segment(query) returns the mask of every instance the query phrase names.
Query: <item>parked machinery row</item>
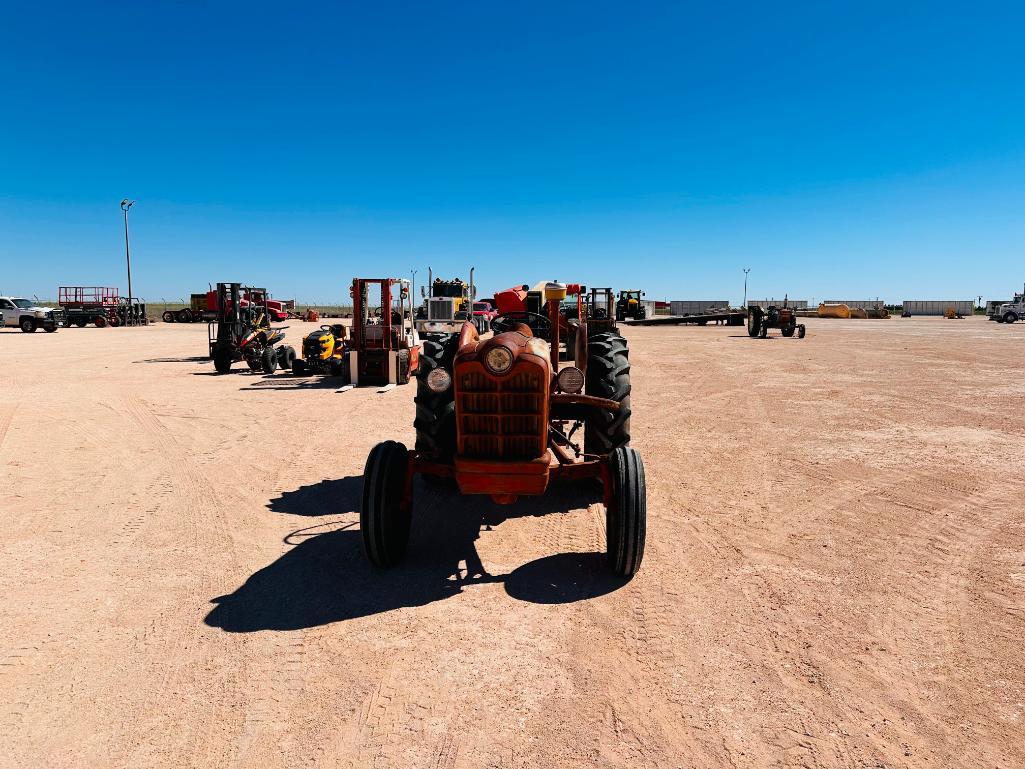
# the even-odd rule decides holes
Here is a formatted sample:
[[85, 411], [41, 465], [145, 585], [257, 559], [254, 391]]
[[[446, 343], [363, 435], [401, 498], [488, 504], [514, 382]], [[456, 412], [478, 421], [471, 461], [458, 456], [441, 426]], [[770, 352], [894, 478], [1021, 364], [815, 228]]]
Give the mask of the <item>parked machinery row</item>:
[[[413, 322], [409, 280], [393, 278], [355, 278], [350, 290], [354, 309], [351, 330], [340, 324], [323, 326], [305, 337], [302, 344], [302, 357], [297, 356], [293, 347], [282, 344], [285, 327], [271, 327], [275, 317], [266, 305], [266, 295], [238, 283], [218, 283], [216, 293], [217, 319], [209, 324], [209, 352], [218, 373], [228, 373], [235, 362], [245, 361], [251, 370], [272, 374], [280, 368], [297, 375], [324, 374], [344, 377], [349, 384], [387, 385], [406, 384], [417, 371], [420, 347], [419, 337]], [[379, 291], [380, 301], [377, 306], [371, 306], [371, 288]]]
[[[212, 289], [207, 292], [190, 294], [190, 307], [174, 310], [165, 310], [161, 317], [164, 322], [190, 323], [203, 321], [214, 322], [220, 317], [219, 291]], [[275, 322], [281, 322], [294, 316], [295, 300], [278, 300], [270, 298], [268, 289], [248, 286], [243, 288], [239, 301], [243, 307], [253, 304], [262, 308], [269, 319]]]

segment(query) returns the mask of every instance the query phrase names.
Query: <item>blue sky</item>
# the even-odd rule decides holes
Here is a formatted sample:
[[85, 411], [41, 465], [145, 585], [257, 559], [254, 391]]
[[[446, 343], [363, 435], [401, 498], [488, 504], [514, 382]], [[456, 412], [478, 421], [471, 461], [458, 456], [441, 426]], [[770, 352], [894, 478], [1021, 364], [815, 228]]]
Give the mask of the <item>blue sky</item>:
[[131, 217], [135, 292], [153, 300], [178, 298], [218, 280], [241, 279], [305, 301], [339, 301], [353, 275], [462, 274], [473, 264], [483, 291], [549, 278], [603, 285], [644, 287], [650, 298], [741, 298], [743, 266], [751, 267], [750, 294], [826, 298], [952, 298], [1009, 295], [1024, 282], [1025, 204], [1025, 11], [1020, 4], [872, 3], [256, 3], [252, 2], [30, 3], [7, 1], [0, 12], [0, 291], [53, 297], [57, 284], [125, 284], [120, 199], [137, 198]]

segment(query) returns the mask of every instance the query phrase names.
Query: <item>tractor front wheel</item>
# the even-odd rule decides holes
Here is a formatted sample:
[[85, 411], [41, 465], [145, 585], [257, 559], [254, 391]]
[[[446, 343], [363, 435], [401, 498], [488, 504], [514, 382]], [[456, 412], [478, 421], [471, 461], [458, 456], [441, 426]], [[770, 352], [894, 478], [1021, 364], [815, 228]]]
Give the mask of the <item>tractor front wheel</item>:
[[781, 332], [783, 336], [788, 338], [793, 337], [797, 328], [795, 324], [792, 326], [788, 326], [782, 329]]
[[631, 577], [637, 572], [643, 559], [646, 531], [646, 491], [644, 467], [640, 454], [632, 448], [625, 447], [616, 449], [609, 458], [607, 465], [612, 487], [607, 492], [606, 520], [607, 556], [610, 567], [618, 576]]
[[403, 504], [406, 487], [406, 476], [408, 465], [408, 452], [403, 444], [393, 441], [386, 441], [375, 446], [368, 457], [363, 478], [362, 504], [360, 511], [360, 525], [365, 554], [374, 565], [387, 568], [398, 564], [404, 556], [408, 545], [411, 523], [411, 509]]
[[806, 334], [806, 328], [805, 324], [799, 324], [797, 328], [797, 335], [799, 339], [805, 338]]
[[278, 369], [278, 362], [277, 351], [272, 347], [267, 347], [262, 352], [260, 358], [261, 369], [266, 374], [272, 374]]

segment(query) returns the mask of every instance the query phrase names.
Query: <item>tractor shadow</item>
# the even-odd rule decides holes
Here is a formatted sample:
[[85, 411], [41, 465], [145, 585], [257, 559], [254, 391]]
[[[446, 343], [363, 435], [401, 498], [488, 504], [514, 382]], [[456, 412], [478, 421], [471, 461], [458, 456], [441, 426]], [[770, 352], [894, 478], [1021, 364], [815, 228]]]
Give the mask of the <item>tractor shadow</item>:
[[581, 552], [552, 554], [519, 566], [507, 574], [489, 574], [476, 549], [477, 538], [493, 527], [512, 518], [564, 514], [594, 502], [596, 494], [565, 484], [555, 485], [545, 497], [525, 498], [510, 506], [499, 506], [484, 498], [460, 495], [456, 490], [427, 488], [420, 479], [413, 494], [421, 502], [415, 510], [409, 550], [403, 563], [391, 570], [373, 567], [364, 555], [359, 524], [351, 518], [361, 502], [362, 476], [323, 481], [288, 492], [270, 501], [267, 508], [276, 513], [329, 519], [294, 531], [283, 539], [290, 549], [278, 559], [253, 574], [233, 592], [210, 600], [214, 606], [204, 619], [206, 625], [235, 633], [310, 628], [410, 607], [418, 607], [455, 596], [476, 584], [502, 583], [510, 598], [538, 604], [562, 604], [595, 598], [623, 587], [629, 580], [610, 575], [601, 553]]
[[146, 359], [137, 361], [134, 363], [212, 363], [212, 359], [207, 355], [202, 356], [182, 357], [173, 358], [175, 357]]

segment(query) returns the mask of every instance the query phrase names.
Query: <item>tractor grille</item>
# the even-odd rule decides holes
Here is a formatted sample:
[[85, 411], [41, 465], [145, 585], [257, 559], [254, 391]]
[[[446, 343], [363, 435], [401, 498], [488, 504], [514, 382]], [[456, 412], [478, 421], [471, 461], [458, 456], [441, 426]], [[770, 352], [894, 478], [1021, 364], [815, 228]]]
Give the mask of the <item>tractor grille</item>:
[[488, 374], [480, 363], [473, 361], [457, 367], [455, 386], [460, 455], [469, 458], [500, 460], [524, 460], [535, 459], [544, 453], [547, 441], [547, 394], [548, 384], [545, 380], [545, 369], [531, 362], [521, 360], [514, 364], [512, 372], [501, 378]]

